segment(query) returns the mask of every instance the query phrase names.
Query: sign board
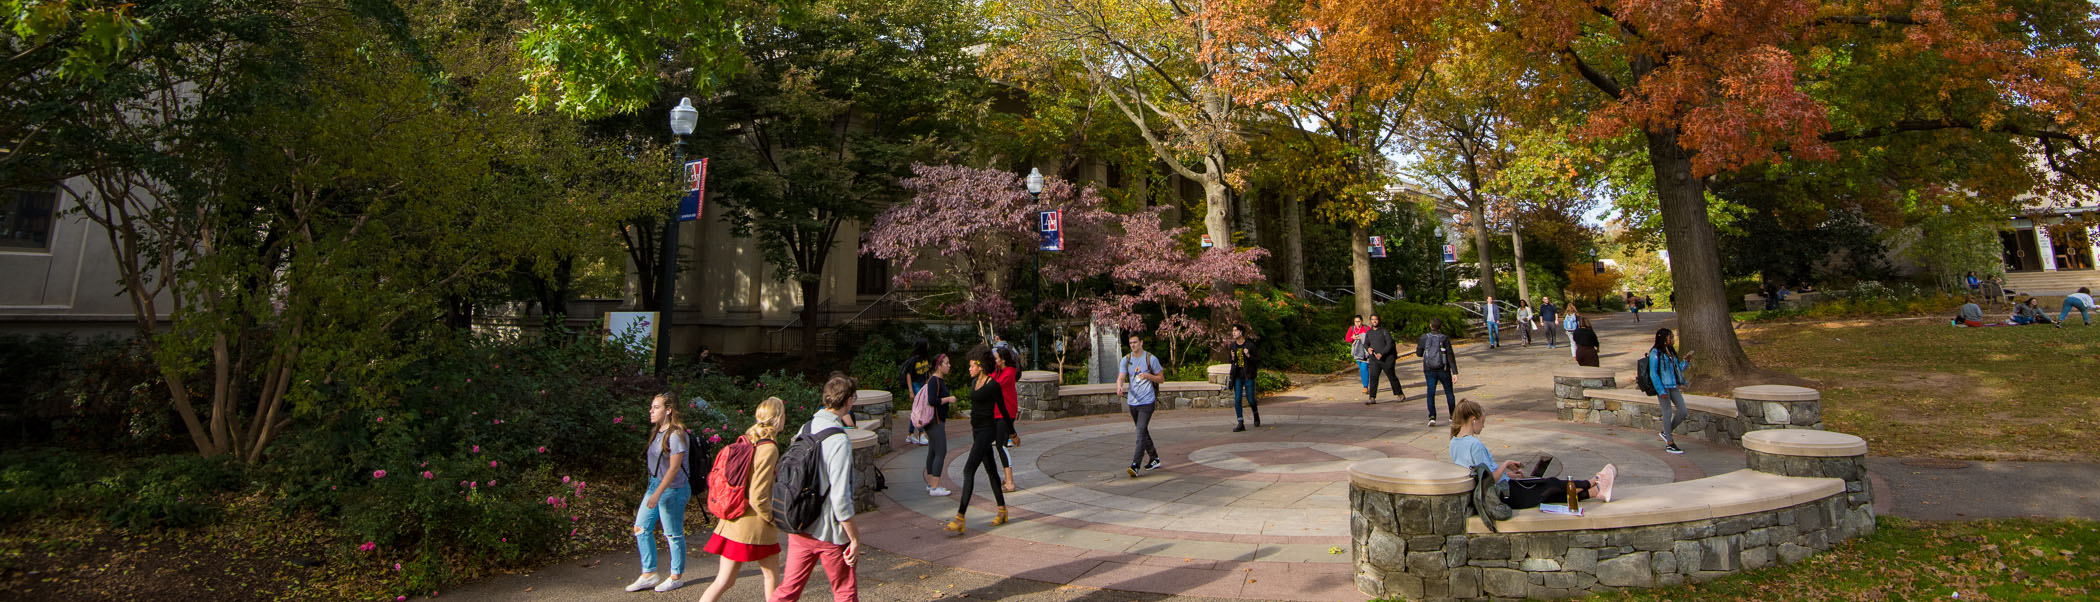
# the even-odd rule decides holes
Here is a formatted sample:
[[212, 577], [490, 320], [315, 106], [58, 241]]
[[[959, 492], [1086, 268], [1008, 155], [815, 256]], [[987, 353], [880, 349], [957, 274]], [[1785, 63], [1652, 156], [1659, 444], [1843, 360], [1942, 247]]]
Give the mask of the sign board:
[[606, 337], [608, 341], [618, 344], [624, 341], [630, 350], [640, 354], [652, 353], [657, 336], [656, 331], [658, 312], [606, 312]]
[[1598, 275], [1602, 275], [1606, 273], [1606, 264], [1602, 261], [1593, 262], [1594, 268], [1594, 274]]
[[1455, 245], [1443, 245], [1443, 261], [1446, 263], [1456, 263], [1458, 260]]
[[1214, 245], [1211, 236], [1208, 234], [1202, 234], [1200, 240], [1200, 246], [1205, 249], [1212, 248]]
[[1386, 250], [1383, 238], [1382, 236], [1369, 236], [1369, 249], [1370, 257], [1375, 258], [1382, 258], [1386, 257]]
[[707, 158], [685, 163], [685, 172], [688, 186], [686, 194], [680, 203], [677, 221], [697, 221], [704, 207], [704, 194], [708, 163]]
[[1039, 232], [1042, 239], [1038, 250], [1047, 251], [1063, 251], [1061, 210], [1039, 211]]

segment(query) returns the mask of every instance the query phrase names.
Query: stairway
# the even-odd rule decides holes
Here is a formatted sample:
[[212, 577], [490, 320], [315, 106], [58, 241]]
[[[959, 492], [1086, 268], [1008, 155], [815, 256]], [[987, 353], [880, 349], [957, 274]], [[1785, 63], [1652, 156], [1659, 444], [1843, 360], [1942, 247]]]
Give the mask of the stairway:
[[2043, 272], [2010, 272], [2006, 274], [2003, 288], [2010, 294], [2017, 296], [2063, 296], [2071, 293], [2082, 287], [2100, 289], [2100, 270], [2066, 270]]

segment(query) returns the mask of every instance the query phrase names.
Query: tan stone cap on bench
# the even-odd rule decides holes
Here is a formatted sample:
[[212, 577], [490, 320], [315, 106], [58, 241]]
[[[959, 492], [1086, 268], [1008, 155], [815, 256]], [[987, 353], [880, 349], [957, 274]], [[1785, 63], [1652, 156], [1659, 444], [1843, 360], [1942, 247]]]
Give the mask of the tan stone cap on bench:
[[[1733, 400], [1697, 395], [1684, 395], [1687, 410], [1695, 410], [1728, 417], [1739, 417], [1739, 411]], [[1659, 404], [1657, 397], [1644, 394], [1636, 389], [1586, 389], [1584, 393], [1586, 397], [1615, 400], [1627, 403], [1639, 403], [1653, 406]]]
[[1159, 386], [1158, 391], [1163, 392], [1214, 392], [1224, 390], [1225, 386], [1207, 382], [1183, 381], [1169, 381]]
[[[1775, 510], [1845, 493], [1845, 483], [1842, 479], [1790, 477], [1743, 469], [1734, 472], [1688, 481], [1641, 487], [1626, 486], [1614, 493], [1615, 501], [1586, 500], [1582, 502], [1583, 516], [1550, 514], [1534, 509], [1518, 510], [1512, 518], [1495, 524], [1501, 533], [1536, 532], [1623, 528], [1721, 518]], [[1468, 517], [1467, 528], [1468, 533], [1488, 533], [1479, 516]]]
[[1018, 382], [1028, 382], [1032, 383], [1051, 382], [1060, 382], [1060, 377], [1057, 372], [1047, 371], [1023, 371], [1019, 377]]
[[1574, 365], [1575, 366], [1562, 366], [1555, 369], [1553, 373], [1553, 377], [1590, 379], [1603, 378], [1615, 378], [1616, 374], [1614, 370], [1605, 368]]
[[877, 443], [877, 436], [873, 429], [853, 428], [848, 428], [846, 433], [853, 448], [858, 449], [873, 448]]
[[1844, 457], [1865, 455], [1868, 450], [1867, 442], [1855, 435], [1821, 430], [1799, 429], [1774, 429], [1754, 431], [1742, 436], [1741, 445], [1746, 449], [1776, 455], [1811, 457]]
[[893, 399], [893, 394], [885, 390], [857, 390], [852, 405], [860, 406], [886, 404], [891, 403]]
[[1738, 387], [1733, 390], [1734, 399], [1758, 401], [1819, 401], [1820, 393], [1815, 389], [1784, 385], [1755, 385]]
[[1207, 367], [1207, 375], [1229, 375], [1231, 371], [1231, 364], [1214, 364]]
[[1469, 468], [1450, 462], [1412, 458], [1381, 458], [1352, 463], [1348, 470], [1352, 484], [1361, 488], [1389, 493], [1413, 495], [1444, 495], [1470, 492], [1473, 488], [1473, 482]]

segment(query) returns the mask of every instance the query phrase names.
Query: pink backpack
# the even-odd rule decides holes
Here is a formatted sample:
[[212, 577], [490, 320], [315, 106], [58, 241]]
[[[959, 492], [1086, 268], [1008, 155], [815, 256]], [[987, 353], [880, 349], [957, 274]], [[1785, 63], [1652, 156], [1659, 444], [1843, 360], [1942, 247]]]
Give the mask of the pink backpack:
[[926, 383], [922, 384], [914, 390], [910, 415], [910, 419], [913, 426], [922, 428], [934, 421], [935, 413], [929, 398], [931, 378]]

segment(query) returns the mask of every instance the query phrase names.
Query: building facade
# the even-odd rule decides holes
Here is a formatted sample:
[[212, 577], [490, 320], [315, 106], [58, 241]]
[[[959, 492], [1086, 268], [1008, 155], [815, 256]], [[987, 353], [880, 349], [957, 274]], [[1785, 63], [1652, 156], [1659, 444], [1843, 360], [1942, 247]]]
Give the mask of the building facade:
[[[61, 186], [5, 190], [0, 199], [0, 330], [15, 332], [64, 332], [90, 336], [128, 335], [136, 331], [138, 323], [111, 249], [109, 231], [73, 210], [80, 202], [94, 202], [91, 196], [75, 198], [73, 194], [94, 195], [84, 178], [72, 178]], [[164, 291], [157, 303], [164, 311], [173, 305]]]
[[2020, 295], [2060, 296], [2081, 287], [2100, 288], [2100, 267], [2096, 267], [2095, 259], [2100, 256], [2100, 204], [2042, 210], [2011, 218], [2000, 230], [2001, 256], [2006, 277], [2006, 288]]

